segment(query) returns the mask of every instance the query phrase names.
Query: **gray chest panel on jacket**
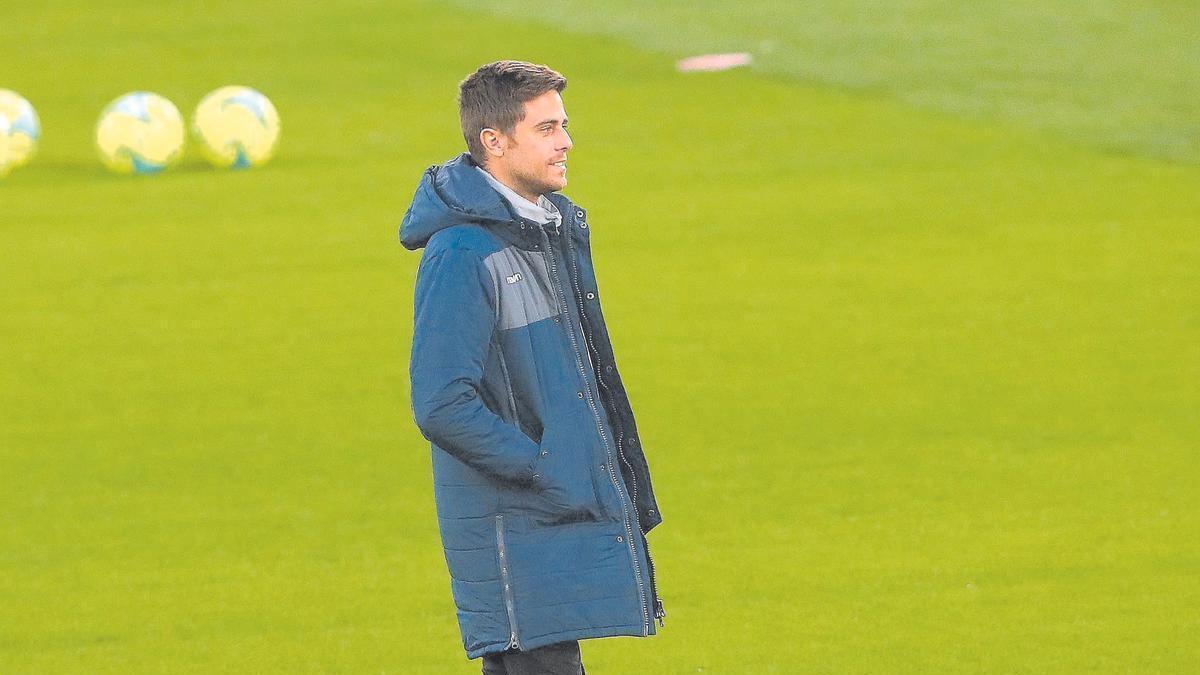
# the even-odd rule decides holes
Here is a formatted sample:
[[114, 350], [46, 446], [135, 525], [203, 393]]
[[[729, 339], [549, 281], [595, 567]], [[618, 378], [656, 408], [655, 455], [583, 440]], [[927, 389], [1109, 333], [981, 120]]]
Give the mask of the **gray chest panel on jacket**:
[[498, 299], [498, 320], [500, 329], [518, 328], [560, 313], [551, 285], [544, 252], [528, 251], [509, 246], [486, 257], [484, 262], [492, 276]]

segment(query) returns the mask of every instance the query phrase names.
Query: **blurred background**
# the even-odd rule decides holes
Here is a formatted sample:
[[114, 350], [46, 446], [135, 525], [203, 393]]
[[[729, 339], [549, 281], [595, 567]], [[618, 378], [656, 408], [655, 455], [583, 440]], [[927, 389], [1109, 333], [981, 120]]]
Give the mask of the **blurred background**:
[[[567, 194], [589, 210], [597, 272], [614, 345], [638, 420], [665, 523], [649, 536], [668, 619], [656, 638], [584, 641], [584, 663], [595, 673], [908, 673], [1187, 672], [1200, 658], [1200, 467], [1200, 8], [1181, 0], [944, 3], [931, 0], [442, 2], [54, 2], [6, 4], [0, 24], [0, 82], [35, 105], [43, 130], [37, 158], [0, 182], [0, 673], [209, 672], [476, 673], [462, 650], [433, 508], [428, 445], [410, 419], [407, 373], [416, 255], [399, 247], [395, 232], [423, 169], [463, 151], [455, 100], [458, 82], [481, 64], [506, 57], [548, 64], [569, 78], [564, 97], [575, 141]], [[116, 177], [96, 160], [92, 134], [101, 108], [127, 90], [153, 90], [189, 113], [204, 93], [228, 83], [252, 86], [273, 100], [284, 128], [276, 158], [262, 168], [222, 173], [192, 154], [160, 176]], [[679, 73], [678, 58], [727, 51], [751, 53], [753, 64], [725, 72]]]

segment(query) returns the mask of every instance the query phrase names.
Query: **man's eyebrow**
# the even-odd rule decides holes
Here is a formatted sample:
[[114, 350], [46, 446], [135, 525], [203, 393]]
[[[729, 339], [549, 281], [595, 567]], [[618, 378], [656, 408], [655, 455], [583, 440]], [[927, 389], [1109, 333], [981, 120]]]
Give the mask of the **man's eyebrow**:
[[[533, 126], [541, 126], [550, 123], [558, 122], [559, 120], [556, 118], [550, 118], [540, 121]], [[561, 121], [563, 125], [568, 123], [568, 118], [564, 117]]]

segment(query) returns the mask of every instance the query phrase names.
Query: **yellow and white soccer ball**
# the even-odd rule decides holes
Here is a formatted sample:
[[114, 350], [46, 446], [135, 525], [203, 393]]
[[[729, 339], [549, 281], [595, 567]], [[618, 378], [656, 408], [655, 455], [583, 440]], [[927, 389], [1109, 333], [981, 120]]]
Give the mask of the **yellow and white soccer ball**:
[[192, 121], [192, 135], [203, 156], [215, 166], [223, 168], [247, 168], [264, 164], [274, 155], [280, 133], [280, 117], [270, 100], [256, 90], [242, 86], [226, 86], [215, 90], [206, 95], [197, 106]]
[[9, 135], [11, 127], [7, 117], [2, 113], [0, 113], [0, 178], [6, 176], [13, 167], [10, 157], [10, 144]]
[[34, 108], [25, 98], [13, 91], [0, 88], [0, 116], [5, 117], [8, 124], [4, 134], [7, 138], [6, 149], [0, 163], [7, 161], [9, 169], [21, 166], [29, 162], [35, 154], [40, 133], [40, 123]]
[[182, 153], [185, 141], [184, 121], [176, 106], [167, 99], [151, 92], [132, 92], [119, 97], [107, 106], [102, 113], [96, 127], [96, 141], [100, 157], [104, 164], [115, 172], [125, 174], [148, 174], [160, 172], [178, 160]]

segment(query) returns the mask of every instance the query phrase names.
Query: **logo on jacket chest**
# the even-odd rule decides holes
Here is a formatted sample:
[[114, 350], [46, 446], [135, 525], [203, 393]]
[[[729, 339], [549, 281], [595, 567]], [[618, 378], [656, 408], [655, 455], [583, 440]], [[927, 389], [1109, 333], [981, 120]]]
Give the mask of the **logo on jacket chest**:
[[528, 251], [513, 247], [507, 247], [486, 257], [484, 262], [490, 271], [498, 296], [497, 316], [499, 329], [512, 329], [522, 327], [553, 316], [560, 312], [549, 274], [549, 264], [542, 251]]

